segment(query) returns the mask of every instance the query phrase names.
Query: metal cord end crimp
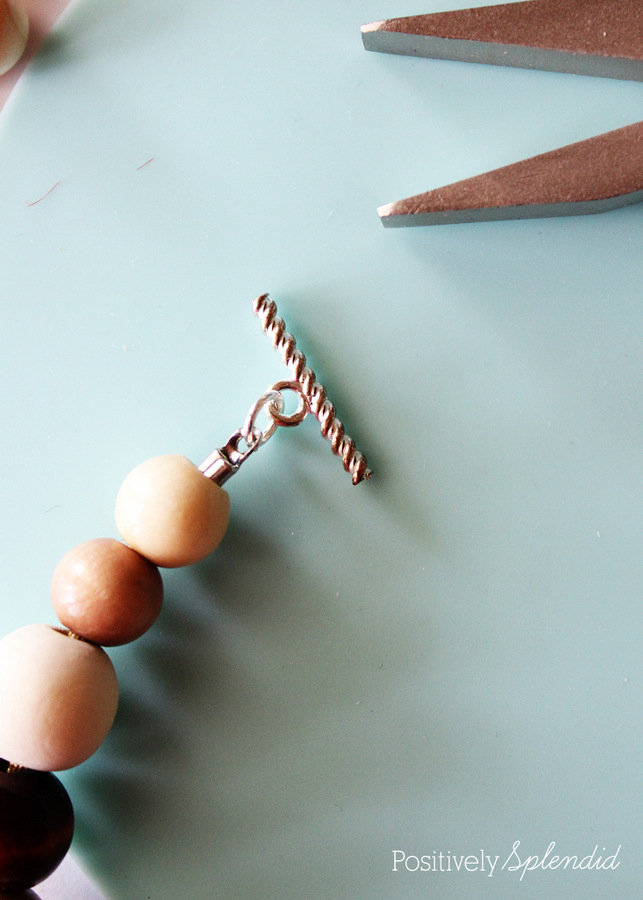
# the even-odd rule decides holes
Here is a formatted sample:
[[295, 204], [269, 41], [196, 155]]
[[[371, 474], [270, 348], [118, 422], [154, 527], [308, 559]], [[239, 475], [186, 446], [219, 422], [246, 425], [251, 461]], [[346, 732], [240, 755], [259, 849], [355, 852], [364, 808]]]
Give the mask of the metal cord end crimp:
[[269, 337], [275, 349], [282, 355], [283, 361], [301, 387], [308, 401], [310, 410], [320, 422], [322, 435], [330, 442], [334, 454], [342, 459], [345, 469], [351, 476], [354, 485], [371, 477], [372, 473], [367, 466], [366, 457], [356, 449], [354, 442], [345, 432], [343, 424], [337, 416], [335, 407], [328, 398], [325, 387], [317, 380], [314, 371], [306, 365], [306, 358], [303, 352], [297, 348], [295, 338], [287, 332], [284, 321], [277, 313], [277, 306], [267, 293], [255, 299], [253, 303], [253, 311], [260, 320], [263, 332]]

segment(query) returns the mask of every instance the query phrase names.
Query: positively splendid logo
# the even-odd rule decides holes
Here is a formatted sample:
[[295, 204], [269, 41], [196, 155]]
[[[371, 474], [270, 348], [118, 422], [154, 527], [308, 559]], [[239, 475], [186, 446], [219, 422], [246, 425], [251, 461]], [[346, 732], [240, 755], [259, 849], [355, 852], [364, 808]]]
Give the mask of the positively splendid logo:
[[563, 870], [615, 870], [620, 864], [620, 844], [613, 853], [608, 853], [605, 847], [599, 850], [598, 844], [589, 854], [562, 855], [555, 853], [556, 843], [552, 841], [543, 855], [533, 855], [521, 850], [521, 842], [517, 840], [513, 844], [511, 852], [503, 854], [491, 854], [482, 849], [472, 854], [456, 854], [451, 852], [435, 851], [422, 855], [410, 854], [403, 850], [393, 850], [392, 872], [449, 873], [453, 874], [466, 873], [477, 873], [490, 878], [503, 872], [514, 874], [522, 881], [528, 872]]

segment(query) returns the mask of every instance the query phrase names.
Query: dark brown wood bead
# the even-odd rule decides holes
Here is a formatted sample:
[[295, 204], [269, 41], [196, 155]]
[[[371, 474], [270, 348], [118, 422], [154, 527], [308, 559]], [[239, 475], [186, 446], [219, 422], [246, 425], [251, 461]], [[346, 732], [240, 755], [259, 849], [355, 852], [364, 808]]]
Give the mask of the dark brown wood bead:
[[0, 900], [42, 900], [41, 896], [32, 890], [24, 890], [16, 891], [12, 890], [7, 892], [0, 892]]
[[44, 880], [61, 862], [70, 846], [74, 827], [74, 817], [72, 805], [66, 790], [58, 778], [51, 773], [24, 769], [8, 772], [9, 765], [0, 759], [0, 892], [26, 890]]

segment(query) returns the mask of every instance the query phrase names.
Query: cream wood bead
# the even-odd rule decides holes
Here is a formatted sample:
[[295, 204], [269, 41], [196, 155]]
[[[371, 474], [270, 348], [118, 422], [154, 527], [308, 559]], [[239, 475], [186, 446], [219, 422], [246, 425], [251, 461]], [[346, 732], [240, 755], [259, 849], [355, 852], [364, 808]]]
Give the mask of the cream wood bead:
[[226, 491], [202, 474], [192, 462], [182, 455], [167, 455], [153, 458], [141, 464], [127, 476], [118, 493], [116, 504], [116, 524], [124, 541], [156, 565], [170, 568], [192, 564], [209, 555], [221, 541], [227, 529], [229, 517], [229, 497]]
[[29, 20], [23, 0], [0, 0], [0, 75], [4, 74], [18, 62], [26, 47], [29, 30]]
[[157, 567], [134, 550], [112, 538], [97, 538], [83, 543], [69, 551], [60, 561], [54, 572], [51, 588], [52, 605], [59, 620], [67, 628], [78, 635], [103, 646], [115, 646], [133, 641], [147, 631], [156, 620], [161, 610], [163, 595], [162, 579]]
[[59, 771], [78, 765], [94, 753], [107, 735], [115, 717], [118, 701], [118, 684], [113, 664], [102, 648], [73, 637], [48, 625], [36, 624], [17, 629], [0, 640], [0, 757], [25, 767], [43, 771]]

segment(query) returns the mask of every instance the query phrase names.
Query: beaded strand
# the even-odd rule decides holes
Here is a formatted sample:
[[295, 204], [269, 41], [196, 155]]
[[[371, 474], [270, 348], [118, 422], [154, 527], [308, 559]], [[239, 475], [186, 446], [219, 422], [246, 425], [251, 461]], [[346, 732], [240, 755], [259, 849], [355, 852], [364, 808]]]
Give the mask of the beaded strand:
[[113, 724], [118, 704], [118, 684], [114, 667], [103, 646], [117, 646], [133, 641], [149, 630], [161, 611], [163, 591], [159, 567], [187, 566], [208, 556], [225, 536], [229, 518], [229, 495], [182, 455], [154, 457], [133, 470], [121, 485], [116, 502], [116, 525], [125, 543], [109, 538], [92, 539], [74, 548], [61, 559], [52, 578], [52, 606], [63, 628], [40, 624], [18, 628], [0, 641], [0, 891], [26, 890], [43, 881], [59, 865], [70, 847], [74, 825], [73, 807], [65, 789], [53, 772], [69, 769], [85, 761], [99, 748]]
[[[62, 627], [38, 624], [18, 628], [0, 641], [0, 891], [23, 891], [43, 881], [61, 863], [72, 841], [74, 822], [73, 809], [65, 788], [53, 772], [69, 769], [87, 760], [100, 746], [111, 729], [118, 707], [118, 683], [115, 669], [104, 648], [127, 644], [144, 634], [156, 621], [163, 603], [163, 587], [159, 567], [172, 568], [190, 565], [204, 559], [218, 546], [228, 529], [230, 500], [222, 486], [280, 426], [298, 426], [311, 411], [320, 419], [323, 436], [332, 437], [331, 445], [356, 484], [371, 476], [364, 457], [347, 436], [323, 387], [305, 364], [304, 354], [297, 349], [296, 380], [276, 382], [255, 402], [242, 427], [234, 432], [224, 446], [213, 451], [199, 467], [182, 455], [157, 456], [137, 466], [123, 481], [116, 498], [115, 519], [122, 541], [111, 538], [90, 539], [69, 551], [56, 566], [51, 583], [51, 603]], [[273, 302], [264, 294], [252, 304], [264, 331], [287, 359], [295, 352], [295, 339], [287, 332]], [[285, 413], [283, 391], [293, 392], [298, 402], [295, 412]], [[256, 422], [262, 410], [268, 417], [268, 425], [263, 431]]]

